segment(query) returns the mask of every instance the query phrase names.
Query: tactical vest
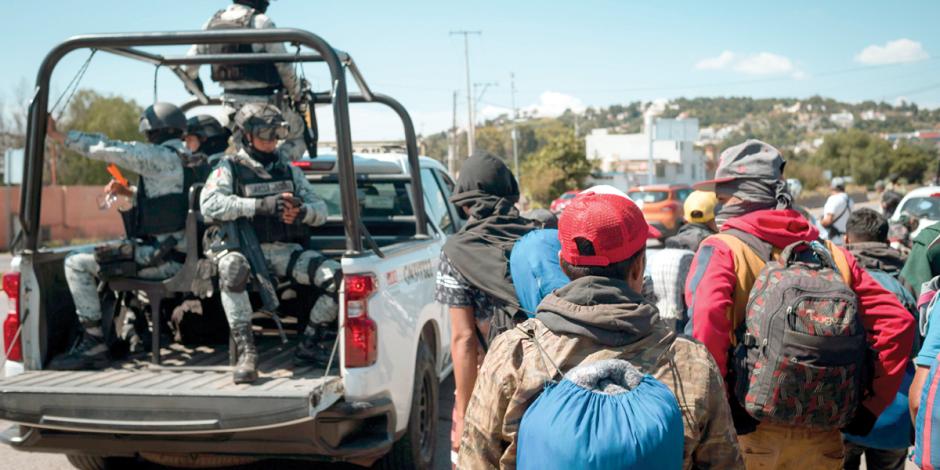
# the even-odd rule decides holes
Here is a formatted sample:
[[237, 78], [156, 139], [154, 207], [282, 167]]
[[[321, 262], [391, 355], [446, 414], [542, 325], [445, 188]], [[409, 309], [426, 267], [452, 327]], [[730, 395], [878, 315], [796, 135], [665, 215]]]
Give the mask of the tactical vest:
[[[211, 66], [211, 79], [216, 82], [227, 81], [243, 81], [262, 82], [273, 88], [282, 88], [282, 82], [279, 74], [273, 63], [258, 63], [256, 64], [216, 64]], [[251, 28], [252, 21], [257, 13], [255, 9], [249, 8], [244, 16], [234, 20], [227, 20], [222, 18], [223, 13], [228, 10], [219, 10], [208, 23], [205, 30], [218, 30]], [[243, 43], [220, 43], [208, 45], [209, 54], [255, 53], [251, 44]]]
[[183, 184], [181, 192], [167, 194], [155, 197], [148, 197], [145, 183], [142, 177], [138, 179], [138, 188], [134, 207], [130, 210], [122, 213], [125, 229], [129, 238], [138, 238], [145, 239], [158, 235], [174, 233], [184, 229], [188, 210], [188, 196], [190, 188], [195, 184], [205, 182], [211, 170], [205, 160], [198, 164], [187, 164], [178, 150], [169, 146], [165, 146], [179, 155], [183, 166]]
[[[249, 168], [233, 160], [229, 160], [232, 168], [236, 196], [259, 199], [268, 196], [283, 193], [296, 193], [291, 168], [288, 164], [280, 161], [274, 164], [268, 172], [272, 178], [262, 178]], [[290, 225], [286, 224], [277, 216], [267, 216], [257, 215], [251, 219], [251, 224], [260, 243], [289, 242], [305, 244], [309, 236], [309, 230], [306, 225], [298, 223]]]

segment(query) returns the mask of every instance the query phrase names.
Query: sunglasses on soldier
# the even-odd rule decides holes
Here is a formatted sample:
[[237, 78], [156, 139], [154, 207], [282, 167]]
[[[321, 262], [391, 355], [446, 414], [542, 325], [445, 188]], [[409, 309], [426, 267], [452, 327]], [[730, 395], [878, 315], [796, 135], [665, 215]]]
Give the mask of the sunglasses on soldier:
[[252, 135], [257, 138], [264, 140], [283, 140], [287, 138], [288, 134], [288, 129], [285, 123], [275, 127], [264, 127], [253, 130]]

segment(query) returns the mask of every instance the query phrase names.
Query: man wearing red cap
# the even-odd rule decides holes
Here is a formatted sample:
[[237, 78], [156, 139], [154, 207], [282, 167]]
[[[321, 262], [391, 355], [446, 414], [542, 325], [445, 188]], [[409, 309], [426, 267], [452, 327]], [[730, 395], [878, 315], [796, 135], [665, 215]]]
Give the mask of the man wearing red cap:
[[[749, 140], [722, 152], [715, 179], [696, 185], [698, 189], [714, 190], [720, 202], [715, 215], [721, 232], [706, 239], [701, 245], [693, 262], [685, 290], [690, 319], [685, 331], [704, 344], [713, 355], [730, 390], [735, 390], [735, 379], [727, 374], [747, 314], [749, 297], [756, 278], [768, 260], [777, 258], [783, 249], [797, 241], [815, 242], [820, 232], [792, 207], [792, 197], [783, 178], [784, 160], [777, 149], [759, 140]], [[874, 377], [870, 382], [872, 393], [866, 396], [843, 431], [863, 436], [868, 434], [880, 413], [893, 401], [901, 383], [912, 345], [914, 330], [913, 318], [898, 302], [895, 296], [884, 289], [861, 268], [849, 252], [828, 243], [826, 247], [847, 286], [857, 295], [859, 319], [864, 329], [872, 357]], [[820, 429], [759, 422], [748, 413], [731, 392], [729, 400], [747, 468], [786, 468], [841, 469], [843, 464], [842, 436], [839, 429]], [[821, 402], [832, 401], [837, 397], [819, 396]]]
[[564, 374], [576, 367], [608, 359], [625, 360], [664, 383], [675, 394], [684, 419], [684, 468], [743, 468], [719, 369], [709, 353], [702, 345], [673, 333], [659, 318], [657, 309], [640, 295], [646, 259], [645, 246], [650, 229], [636, 205], [627, 198], [611, 194], [586, 193], [575, 198], [559, 219], [560, 263], [571, 282], [544, 298], [537, 309], [536, 316], [497, 337], [484, 359], [465, 418], [458, 463], [459, 468], [515, 468], [519, 427], [524, 413], [557, 373], [546, 364], [545, 356]]

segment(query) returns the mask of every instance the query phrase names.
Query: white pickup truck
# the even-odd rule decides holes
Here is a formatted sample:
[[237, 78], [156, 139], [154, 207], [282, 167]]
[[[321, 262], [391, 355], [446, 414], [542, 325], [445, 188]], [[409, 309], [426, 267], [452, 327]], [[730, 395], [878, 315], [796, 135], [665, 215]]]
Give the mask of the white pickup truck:
[[[235, 465], [266, 458], [344, 461], [387, 468], [430, 468], [433, 462], [439, 383], [450, 373], [449, 324], [446, 308], [433, 301], [436, 268], [442, 244], [462, 223], [461, 214], [447, 201], [453, 184], [444, 167], [430, 158], [419, 158], [411, 119], [398, 101], [369, 91], [348, 55], [334, 50], [319, 37], [301, 30], [273, 29], [84, 36], [70, 39], [52, 51], [43, 64], [30, 110], [21, 208], [23, 233], [13, 261], [18, 270], [3, 276], [3, 286], [13, 308], [3, 324], [9, 375], [0, 380], [0, 419], [16, 423], [0, 435], [2, 441], [20, 450], [65, 453], [76, 468], [98, 469], [136, 459], [190, 467]], [[330, 209], [329, 223], [314, 230], [310, 246], [341, 261], [344, 274], [335, 361], [325, 368], [296, 368], [290, 363], [296, 336], [288, 334], [288, 344], [270, 329], [259, 332], [260, 378], [255, 384], [233, 384], [226, 345], [164, 345], [149, 361], [132, 358], [117, 361], [107, 370], [74, 372], [43, 370], [49, 359], [63, 350], [74, 329], [74, 310], [64, 277], [63, 260], [69, 249], [43, 247], [40, 235], [40, 201], [49, 77], [58, 59], [71, 50], [90, 47], [128, 57], [155, 60], [172, 67], [186, 58], [141, 51], [137, 46], [245, 41], [250, 42], [290, 41], [311, 47], [318, 53], [266, 59], [326, 62], [333, 74], [333, 90], [316, 98], [333, 106], [337, 139], [337, 154], [296, 161]], [[406, 155], [352, 156], [347, 106], [349, 102], [378, 103], [389, 107], [402, 118], [407, 147]], [[147, 293], [169, 297], [186, 294], [200, 251], [192, 246], [182, 272], [170, 280], [144, 285]], [[198, 239], [200, 215], [192, 194], [186, 239]], [[353, 72], [361, 94], [346, 95], [345, 71]], [[204, 56], [204, 63], [228, 60], [225, 56]]]

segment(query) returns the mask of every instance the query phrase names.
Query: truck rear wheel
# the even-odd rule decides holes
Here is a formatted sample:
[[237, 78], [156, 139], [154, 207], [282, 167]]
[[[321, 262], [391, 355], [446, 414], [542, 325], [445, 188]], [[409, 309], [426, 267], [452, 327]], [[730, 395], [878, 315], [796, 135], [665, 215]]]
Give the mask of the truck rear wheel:
[[426, 470], [432, 469], [437, 427], [439, 383], [433, 356], [428, 345], [421, 341], [418, 346], [411, 406], [408, 427], [403, 437], [396, 442], [389, 454], [383, 457], [375, 467], [384, 470], [413, 469]]
[[126, 468], [135, 460], [128, 458], [81, 455], [67, 455], [67, 459], [71, 465], [80, 470], [105, 470]]

